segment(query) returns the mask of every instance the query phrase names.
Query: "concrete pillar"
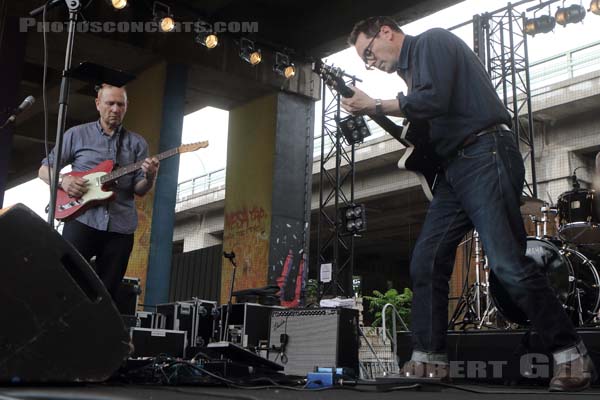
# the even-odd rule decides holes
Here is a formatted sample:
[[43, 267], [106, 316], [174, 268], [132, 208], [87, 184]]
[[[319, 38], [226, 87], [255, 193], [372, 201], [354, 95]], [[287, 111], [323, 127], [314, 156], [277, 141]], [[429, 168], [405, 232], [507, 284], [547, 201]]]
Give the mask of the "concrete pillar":
[[[312, 170], [312, 142], [314, 103], [310, 99], [296, 95], [280, 92], [250, 102], [230, 112], [228, 148], [223, 251], [235, 251], [238, 267], [235, 279], [235, 290], [259, 287], [269, 284], [289, 283], [288, 288], [293, 292], [296, 274], [304, 253], [308, 250], [308, 236], [310, 208], [310, 193]], [[224, 258], [221, 286], [221, 302], [228, 300], [233, 268]], [[290, 279], [285, 280], [285, 274], [289, 275]]]
[[[173, 231], [179, 163], [179, 156], [162, 161], [155, 189], [148, 269], [144, 304], [156, 304], [168, 302], [171, 265]], [[183, 124], [186, 86], [188, 71], [188, 67], [184, 65], [174, 64], [167, 65], [164, 89], [159, 153], [180, 146]]]

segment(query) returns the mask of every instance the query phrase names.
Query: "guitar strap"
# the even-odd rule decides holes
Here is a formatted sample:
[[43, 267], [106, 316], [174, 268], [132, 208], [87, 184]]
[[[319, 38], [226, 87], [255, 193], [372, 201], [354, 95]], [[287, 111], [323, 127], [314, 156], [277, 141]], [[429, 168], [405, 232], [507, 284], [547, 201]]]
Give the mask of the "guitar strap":
[[121, 147], [122, 147], [126, 130], [121, 124], [121, 126], [118, 133], [118, 139], [116, 144], [115, 161], [115, 169], [119, 167], [119, 159]]

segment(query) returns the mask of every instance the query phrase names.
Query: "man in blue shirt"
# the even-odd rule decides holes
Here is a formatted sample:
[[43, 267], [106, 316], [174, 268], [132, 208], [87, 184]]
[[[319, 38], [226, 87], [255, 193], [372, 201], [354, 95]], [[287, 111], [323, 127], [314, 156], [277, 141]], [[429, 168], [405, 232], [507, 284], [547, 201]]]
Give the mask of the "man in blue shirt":
[[357, 88], [353, 97], [342, 99], [342, 106], [354, 115], [391, 115], [426, 122], [429, 128], [430, 145], [442, 161], [433, 197], [421, 233], [413, 251], [410, 268], [414, 296], [412, 310], [413, 351], [411, 360], [405, 363], [402, 372], [409, 377], [434, 377], [447, 379], [449, 371], [446, 350], [447, 317], [449, 285], [458, 244], [468, 231], [475, 228], [481, 237], [492, 271], [511, 297], [525, 313], [545, 345], [553, 354], [557, 366], [549, 390], [560, 391], [584, 390], [595, 378], [594, 367], [585, 346], [549, 285], [546, 277], [526, 255], [526, 234], [520, 212], [520, 198], [524, 182], [524, 165], [510, 128], [511, 117], [498, 97], [481, 62], [462, 40], [444, 29], [432, 29], [414, 37], [405, 34], [390, 17], [372, 17], [356, 24], [348, 40], [363, 60], [367, 69], [377, 68], [388, 73], [398, 73], [407, 84], [408, 91], [388, 100], [373, 99]]
[[[148, 157], [148, 145], [143, 137], [124, 128], [122, 122], [127, 110], [128, 102], [126, 89], [105, 84], [100, 87], [95, 102], [100, 118], [96, 121], [72, 127], [65, 132], [62, 147], [61, 167], [71, 164], [73, 171], [86, 171], [92, 169], [105, 160], [111, 160], [120, 166], [125, 166], [144, 160], [141, 169], [118, 179], [114, 188], [116, 195], [113, 200], [89, 208], [76, 218], [65, 222], [63, 229], [63, 237], [71, 243], [88, 261], [96, 256], [94, 265], [98, 275], [114, 299], [126, 269], [134, 241], [134, 234], [138, 221], [134, 199], [134, 195], [142, 196], [152, 189], [159, 167], [158, 159]], [[59, 187], [73, 197], [80, 197], [89, 190], [84, 179], [66, 174], [59, 177]], [[37, 175], [48, 184], [50, 167], [54, 165], [55, 148], [43, 162]]]

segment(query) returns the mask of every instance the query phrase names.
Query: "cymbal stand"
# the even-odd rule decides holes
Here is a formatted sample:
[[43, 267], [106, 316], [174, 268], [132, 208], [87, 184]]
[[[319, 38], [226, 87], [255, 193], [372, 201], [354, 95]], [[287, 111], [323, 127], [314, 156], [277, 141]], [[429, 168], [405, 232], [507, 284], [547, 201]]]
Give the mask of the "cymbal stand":
[[[448, 329], [456, 329], [457, 326], [461, 326], [463, 330], [470, 324], [476, 323], [475, 319], [477, 318], [473, 302], [474, 290], [476, 289], [475, 285], [468, 285], [468, 281], [472, 254], [473, 234], [458, 246], [465, 245], [467, 250], [465, 251], [466, 271], [462, 291], [448, 324]], [[461, 315], [463, 316], [461, 322], [457, 322]]]
[[[474, 264], [475, 270], [475, 281], [469, 287], [461, 298], [449, 323], [449, 327], [454, 327], [458, 325], [462, 325], [463, 329], [468, 325], [473, 325], [476, 327], [481, 327], [482, 315], [482, 297], [488, 297], [487, 292], [488, 283], [485, 258], [478, 232], [474, 230], [471, 238], [470, 238], [474, 252], [475, 260]], [[458, 323], [455, 321], [464, 313], [462, 322]], [[468, 282], [469, 276], [468, 270], [464, 282]], [[482, 281], [482, 269], [484, 272], [485, 281]], [[469, 250], [469, 260], [472, 253]]]
[[476, 276], [474, 286], [475, 284], [475, 302], [476, 320], [477, 322], [481, 321], [481, 293], [482, 289], [480, 273], [482, 258], [482, 254], [480, 241], [478, 232], [474, 229], [473, 236], [474, 240], [475, 260], [475, 272]]
[[[483, 283], [479, 284], [484, 288], [483, 291], [485, 297], [485, 301], [486, 307], [484, 311], [479, 320], [479, 324], [476, 328], [480, 329], [484, 326], [493, 326], [494, 324], [491, 319], [497, 312], [495, 305], [493, 303], [490, 291], [489, 278], [490, 273], [487, 258], [484, 254], [478, 265], [478, 270], [480, 267], [483, 271], [484, 277]], [[481, 253], [483, 253], [481, 244], [478, 238], [476, 243], [479, 248]]]
[[[543, 238], [547, 238], [549, 237], [548, 232], [549, 214], [553, 214], [556, 215], [558, 210], [554, 207], [550, 207], [548, 203], [543, 203], [542, 207], [540, 209], [542, 216], [541, 220], [542, 226], [542, 232]], [[540, 237], [538, 233], [537, 235], [537, 225], [536, 228], [536, 236]]]
[[537, 238], [541, 238], [542, 231], [541, 229], [540, 222], [541, 224], [542, 220], [538, 219], [536, 215], [531, 215], [530, 213], [529, 217], [532, 222], [535, 226], [535, 237]]

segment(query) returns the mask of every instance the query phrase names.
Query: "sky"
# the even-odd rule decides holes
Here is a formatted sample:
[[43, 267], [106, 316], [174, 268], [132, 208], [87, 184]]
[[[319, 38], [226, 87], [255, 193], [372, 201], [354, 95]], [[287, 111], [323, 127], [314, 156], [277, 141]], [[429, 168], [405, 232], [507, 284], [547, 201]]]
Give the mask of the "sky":
[[[181, 143], [190, 143], [205, 140], [209, 140], [209, 148], [181, 155], [178, 183], [226, 167], [228, 112], [211, 107], [207, 107], [185, 116]], [[557, 25], [553, 32], [528, 37], [529, 63], [600, 40], [600, 16], [588, 13], [582, 23], [568, 25], [564, 27]], [[398, 92], [406, 89], [404, 82], [395, 74], [389, 75], [380, 71], [366, 71], [363, 64], [352, 47], [329, 57], [325, 61], [341, 68], [363, 81], [357, 85], [372, 97], [386, 99], [395, 98]], [[472, 19], [472, 15], [499, 10], [508, 4], [506, 0], [468, 0], [401, 27], [407, 35], [415, 35], [434, 27], [449, 28]], [[38, 179], [34, 180], [9, 190], [5, 194], [4, 207], [21, 201], [45, 219], [44, 209], [49, 196], [41, 195], [48, 192], [48, 186]], [[472, 45], [472, 26], [470, 24], [453, 32], [463, 39], [467, 44]], [[316, 129], [320, 129], [320, 105], [316, 104]], [[552, 16], [562, 2], [558, 1], [550, 6]], [[518, 8], [521, 12], [537, 3], [532, 1]], [[564, 2], [566, 6], [573, 4], [580, 4], [577, 0]], [[548, 14], [548, 6], [536, 15]], [[590, 0], [583, 0], [583, 6], [588, 9]]]

